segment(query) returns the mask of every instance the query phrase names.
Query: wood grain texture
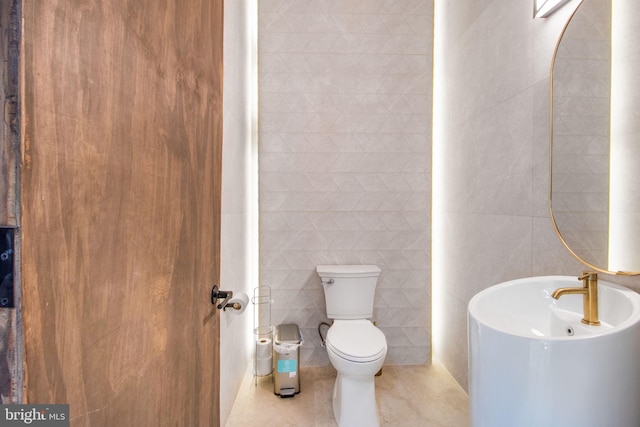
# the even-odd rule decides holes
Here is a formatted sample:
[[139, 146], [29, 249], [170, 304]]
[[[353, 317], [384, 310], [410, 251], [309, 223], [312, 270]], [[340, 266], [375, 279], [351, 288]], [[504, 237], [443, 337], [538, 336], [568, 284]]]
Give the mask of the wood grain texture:
[[17, 0], [1, 1], [0, 4], [0, 52], [0, 105], [0, 165], [0, 226], [17, 226], [17, 171], [19, 146], [18, 75], [19, 21]]
[[[19, 23], [18, 0], [0, 1], [0, 77], [0, 138], [0, 226], [18, 227], [18, 193], [17, 176], [19, 152], [19, 110], [18, 106], [19, 94], [18, 76], [19, 44]], [[16, 308], [0, 308], [0, 401], [4, 403], [19, 403], [21, 399], [22, 385], [22, 376], [21, 343], [15, 338], [20, 336], [20, 316]], [[14, 273], [14, 305], [20, 306], [19, 275]], [[14, 256], [19, 256], [19, 237], [13, 241], [17, 243]]]
[[23, 278], [27, 401], [33, 403], [70, 403], [72, 426], [218, 425], [219, 421], [219, 317], [208, 299], [211, 285], [219, 280], [220, 200], [222, 125], [222, 0], [49, 0], [23, 3], [23, 104], [22, 176]]

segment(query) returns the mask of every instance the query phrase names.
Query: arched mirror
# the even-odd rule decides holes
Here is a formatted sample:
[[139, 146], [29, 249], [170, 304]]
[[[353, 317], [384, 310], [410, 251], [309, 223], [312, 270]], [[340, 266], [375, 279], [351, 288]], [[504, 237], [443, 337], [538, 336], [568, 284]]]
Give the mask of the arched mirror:
[[583, 0], [569, 20], [557, 45], [551, 72], [551, 168], [550, 201], [551, 217], [555, 228], [563, 243], [575, 257], [594, 270], [615, 274], [640, 274], [640, 50], [636, 48], [640, 34], [640, 2], [636, 0]]

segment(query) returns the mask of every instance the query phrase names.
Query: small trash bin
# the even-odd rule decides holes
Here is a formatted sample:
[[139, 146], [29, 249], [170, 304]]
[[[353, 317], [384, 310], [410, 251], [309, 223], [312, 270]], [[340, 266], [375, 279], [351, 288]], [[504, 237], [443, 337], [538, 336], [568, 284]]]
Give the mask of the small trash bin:
[[302, 341], [298, 325], [294, 324], [281, 324], [276, 327], [274, 336], [273, 351], [273, 359], [274, 369], [273, 373], [274, 383], [274, 394], [278, 395], [282, 398], [287, 397], [291, 397], [300, 392], [299, 363], [300, 348]]

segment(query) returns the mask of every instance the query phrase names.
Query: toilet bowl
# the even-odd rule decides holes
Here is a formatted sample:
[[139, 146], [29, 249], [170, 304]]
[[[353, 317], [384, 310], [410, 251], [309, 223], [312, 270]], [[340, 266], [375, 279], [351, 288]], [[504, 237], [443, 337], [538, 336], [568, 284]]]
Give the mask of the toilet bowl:
[[375, 427], [379, 426], [375, 394], [375, 375], [383, 365], [387, 350], [385, 335], [368, 320], [336, 320], [328, 331], [326, 341], [326, 347], [330, 362], [337, 372], [337, 376], [333, 392], [333, 410], [337, 424], [341, 427]]

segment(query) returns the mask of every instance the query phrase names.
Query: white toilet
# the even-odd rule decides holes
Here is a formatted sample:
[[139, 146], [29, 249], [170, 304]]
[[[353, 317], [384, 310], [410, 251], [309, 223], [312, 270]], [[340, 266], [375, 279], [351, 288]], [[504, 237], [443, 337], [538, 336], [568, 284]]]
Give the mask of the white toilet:
[[327, 333], [325, 344], [330, 361], [337, 372], [333, 395], [333, 410], [338, 427], [375, 427], [379, 426], [375, 394], [374, 376], [382, 367], [387, 351], [387, 345], [384, 333], [370, 322], [373, 313], [374, 297], [377, 279], [381, 271], [379, 267], [372, 265], [319, 265], [317, 270], [322, 282], [325, 296], [327, 316], [334, 321]]

